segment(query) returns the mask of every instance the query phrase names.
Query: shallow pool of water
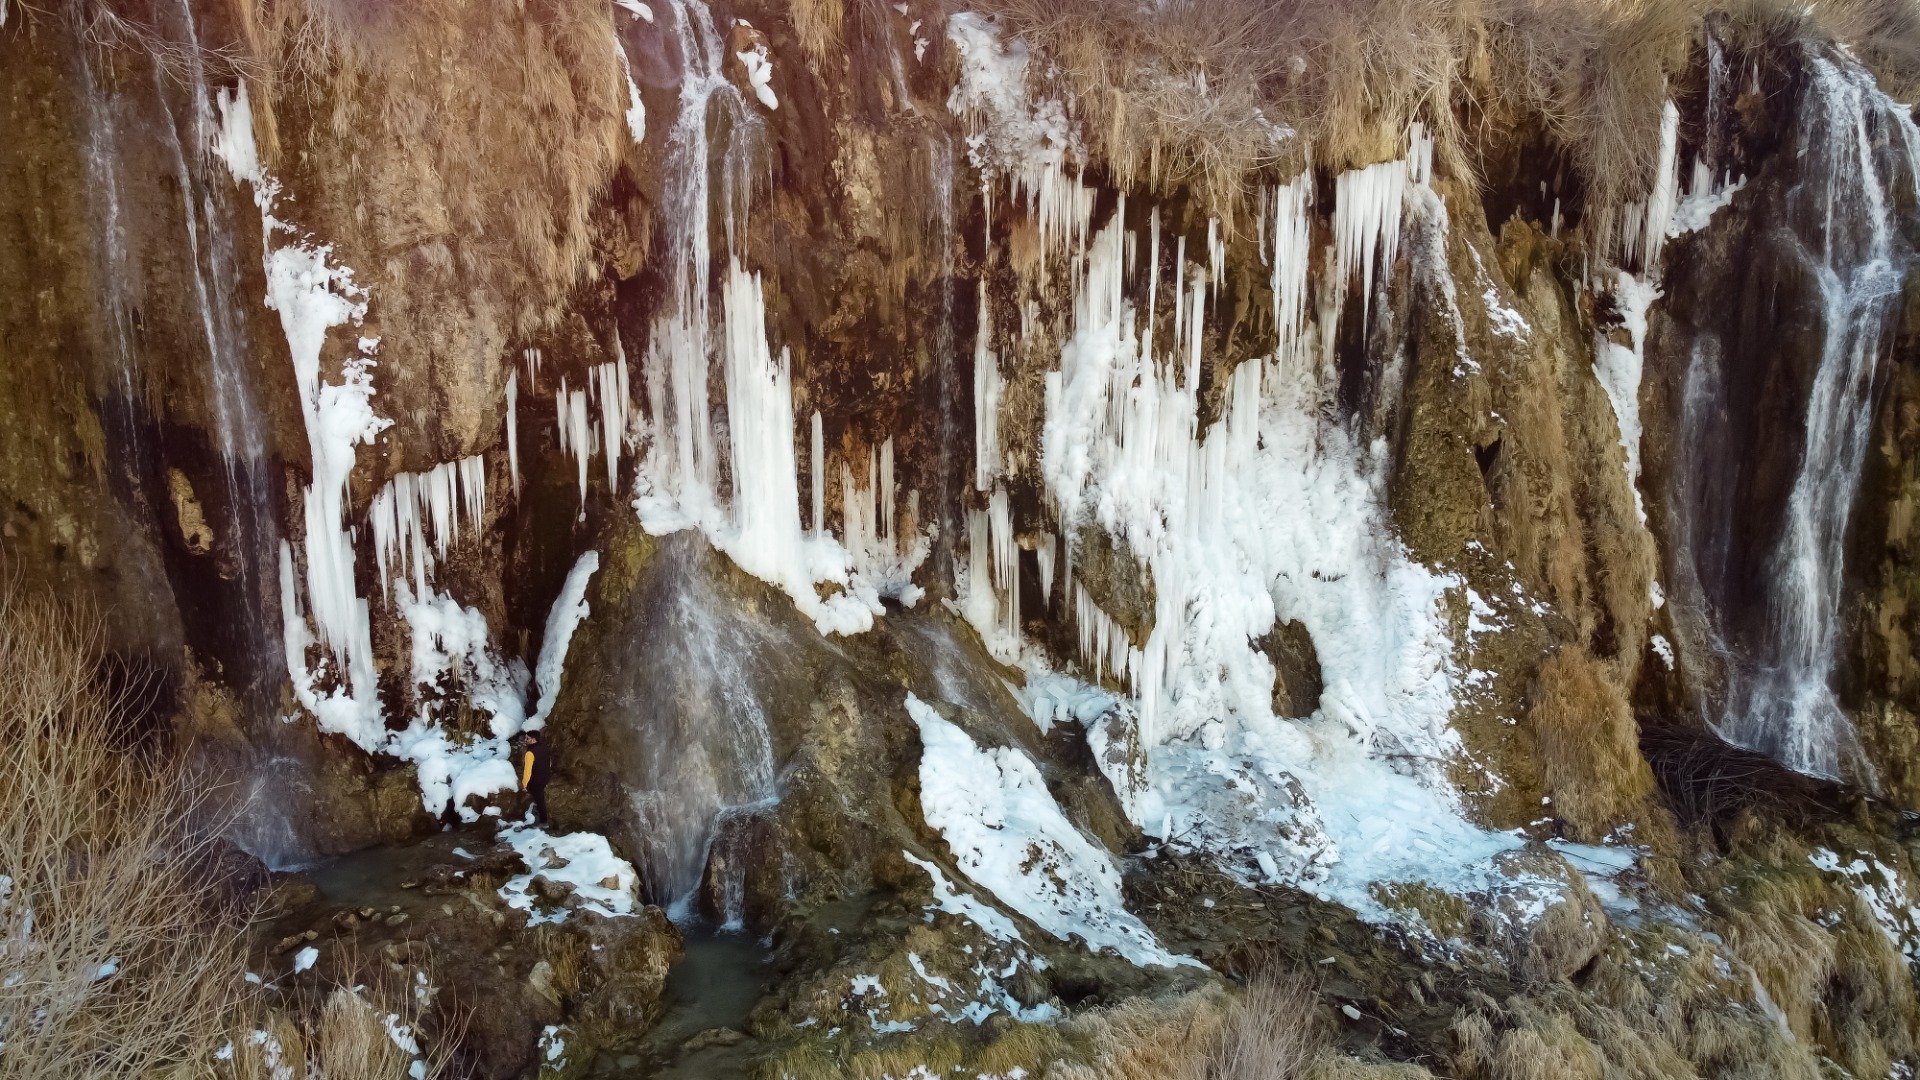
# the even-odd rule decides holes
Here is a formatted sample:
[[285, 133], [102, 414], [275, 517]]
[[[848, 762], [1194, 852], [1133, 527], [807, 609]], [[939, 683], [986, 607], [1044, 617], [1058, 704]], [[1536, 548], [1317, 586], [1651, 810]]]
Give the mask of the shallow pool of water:
[[[743, 1035], [752, 1010], [769, 989], [771, 953], [760, 938], [742, 933], [726, 932], [701, 924], [682, 925], [686, 956], [669, 971], [664, 990], [666, 1012], [634, 1049], [604, 1054], [595, 1062], [591, 1075], [602, 1080], [743, 1080], [751, 1075], [759, 1044]], [[720, 1029], [742, 1036], [685, 1050], [690, 1039]]]

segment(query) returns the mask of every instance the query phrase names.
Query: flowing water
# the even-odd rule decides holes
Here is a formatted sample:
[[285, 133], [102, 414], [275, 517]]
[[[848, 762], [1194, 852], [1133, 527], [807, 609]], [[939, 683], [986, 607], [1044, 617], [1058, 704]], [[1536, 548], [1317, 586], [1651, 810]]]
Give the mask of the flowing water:
[[[662, 219], [666, 233], [667, 295], [650, 339], [645, 368], [657, 479], [683, 504], [696, 511], [711, 502], [720, 470], [709, 396], [709, 364], [715, 349], [712, 339], [712, 226], [716, 187], [730, 254], [737, 234], [746, 227], [758, 123], [723, 72], [724, 50], [710, 12], [701, 0], [669, 0], [668, 19], [681, 72], [680, 108], [668, 137]], [[723, 133], [717, 162], [713, 159], [713, 128]]]
[[940, 257], [935, 280], [937, 321], [933, 328], [931, 344], [937, 375], [939, 429], [937, 499], [934, 516], [935, 535], [931, 580], [943, 583], [954, 581], [954, 550], [960, 530], [962, 475], [953, 453], [963, 440], [973, 406], [960, 370], [954, 321], [955, 317], [954, 152], [950, 138], [943, 133], [928, 136], [928, 162], [932, 207], [928, 227], [938, 239]]
[[[177, 195], [184, 250], [177, 251], [191, 324], [184, 342], [201, 384], [217, 467], [218, 488], [199, 492], [216, 540], [220, 575], [233, 595], [221, 605], [232, 621], [221, 629], [224, 681], [235, 691], [250, 741], [244, 790], [230, 833], [236, 842], [273, 867], [296, 865], [312, 856], [298, 824], [310, 802], [308, 747], [279, 721], [278, 704], [283, 675], [275, 561], [280, 540], [274, 471], [265, 419], [253, 384], [247, 310], [250, 295], [235, 251], [236, 191], [225, 170], [210, 161], [214, 133], [213, 98], [198, 28], [190, 0], [176, 0], [167, 33], [181, 44], [176, 65], [151, 67], [152, 100], [158, 105], [156, 134]], [[106, 247], [124, 259], [122, 183], [109, 154], [99, 173], [107, 203]], [[115, 285], [110, 309], [122, 311]]]
[[185, 123], [177, 117], [158, 66], [154, 74], [156, 94], [170, 111], [165, 133], [179, 184], [195, 301], [206, 352], [204, 375], [224, 484], [225, 530], [237, 582], [246, 600], [238, 614], [249, 666], [256, 674], [274, 671], [279, 641], [276, 582], [269, 570], [279, 542], [267, 456], [267, 434], [251, 381], [248, 359], [251, 347], [240, 303], [242, 280], [233, 245], [232, 184], [214, 182], [225, 170], [210, 170], [209, 155], [213, 140], [212, 99], [189, 0], [179, 0], [180, 23], [187, 42]]
[[683, 532], [664, 539], [638, 614], [642, 630], [622, 660], [621, 687], [631, 710], [625, 779], [636, 821], [639, 871], [648, 900], [685, 911], [702, 875], [717, 820], [775, 796], [774, 753], [758, 679], [761, 668], [777, 665], [785, 647], [780, 632], [724, 594], [708, 574], [706, 545], [696, 532]]
[[[1811, 56], [1797, 151], [1800, 177], [1785, 199], [1786, 242], [1817, 294], [1818, 354], [1798, 431], [1762, 433], [1763, 438], [1797, 438], [1799, 456], [1771, 549], [1759, 558], [1743, 557], [1742, 547], [1761, 524], [1747, 519], [1752, 511], [1712, 474], [1714, 447], [1731, 445], [1727, 433], [1741, 421], [1734, 380], [1751, 374], [1733, 371], [1715, 340], [1697, 341], [1684, 384], [1675, 499], [1679, 581], [1682, 592], [1699, 597], [1707, 614], [1706, 636], [1725, 661], [1726, 688], [1718, 726], [1725, 738], [1808, 774], [1871, 780], [1857, 773], [1857, 738], [1834, 690], [1834, 674], [1842, 636], [1846, 539], [1871, 433], [1879, 371], [1897, 321], [1902, 288], [1913, 254], [1898, 227], [1902, 190], [1914, 186], [1920, 137], [1904, 110], [1882, 95], [1865, 72], [1850, 63]], [[1749, 630], [1730, 626], [1739, 595], [1758, 589], [1758, 617]]]
[[104, 84], [98, 60], [84, 43], [78, 50], [87, 107], [87, 171], [89, 187], [96, 201], [94, 220], [98, 222], [96, 259], [101, 278], [105, 341], [113, 368], [106, 381], [119, 396], [118, 403], [109, 402], [109, 408], [119, 414], [115, 432], [131, 448], [139, 443], [134, 417], [140, 393], [138, 354], [133, 345], [131, 287], [137, 283], [136, 268], [129, 257], [118, 121], [115, 102]]

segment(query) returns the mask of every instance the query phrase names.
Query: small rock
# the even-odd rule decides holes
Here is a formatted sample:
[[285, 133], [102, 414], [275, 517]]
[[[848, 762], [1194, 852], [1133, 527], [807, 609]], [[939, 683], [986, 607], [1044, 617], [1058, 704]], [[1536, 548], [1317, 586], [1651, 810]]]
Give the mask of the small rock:
[[694, 1035], [681, 1046], [681, 1054], [691, 1054], [710, 1048], [736, 1045], [747, 1038], [743, 1033], [731, 1028], [720, 1027], [707, 1029]]
[[404, 923], [408, 920], [409, 916], [406, 912], [397, 910], [386, 916], [384, 921], [385, 925], [391, 927], [398, 926]]

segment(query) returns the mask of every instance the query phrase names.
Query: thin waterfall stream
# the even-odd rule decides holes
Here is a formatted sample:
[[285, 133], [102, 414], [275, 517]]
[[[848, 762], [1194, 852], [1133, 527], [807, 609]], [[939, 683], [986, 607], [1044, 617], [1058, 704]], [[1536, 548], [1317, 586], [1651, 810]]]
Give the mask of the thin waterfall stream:
[[[1769, 551], [1743, 558], [1741, 536], [1756, 527], [1723, 473], [1748, 467], [1719, 459], [1736, 423], [1732, 366], [1715, 339], [1695, 341], [1683, 386], [1674, 499], [1678, 587], [1684, 604], [1703, 613], [1708, 643], [1725, 665], [1725, 696], [1705, 709], [1725, 738], [1811, 775], [1873, 781], [1861, 758], [1857, 735], [1835, 689], [1835, 675], [1844, 635], [1847, 538], [1874, 422], [1876, 396], [1914, 252], [1900, 230], [1898, 189], [1920, 179], [1920, 135], [1904, 108], [1889, 101], [1863, 69], [1811, 55], [1799, 139], [1800, 180], [1785, 196], [1786, 244], [1815, 293], [1819, 340], [1799, 431], [1798, 457]], [[1737, 613], [1750, 595], [1754, 614], [1743, 624]]]

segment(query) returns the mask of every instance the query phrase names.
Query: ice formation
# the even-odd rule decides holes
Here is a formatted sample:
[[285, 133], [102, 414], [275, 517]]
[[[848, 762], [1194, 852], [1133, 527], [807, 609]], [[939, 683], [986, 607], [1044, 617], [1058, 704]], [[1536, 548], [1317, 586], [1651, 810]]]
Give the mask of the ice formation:
[[[1081, 722], [1130, 814], [1148, 833], [1209, 853], [1246, 879], [1295, 881], [1378, 919], [1389, 917], [1367, 887], [1377, 880], [1422, 880], [1464, 893], [1498, 879], [1492, 858], [1521, 841], [1471, 825], [1445, 772], [1463, 751], [1448, 721], [1465, 688], [1446, 614], [1459, 581], [1415, 563], [1393, 536], [1384, 507], [1382, 454], [1335, 420], [1334, 378], [1320, 366], [1332, 339], [1314, 324], [1337, 318], [1351, 281], [1369, 295], [1398, 256], [1403, 221], [1415, 205], [1442, 242], [1445, 212], [1431, 192], [1432, 141], [1416, 127], [1406, 157], [1335, 178], [1334, 247], [1316, 284], [1311, 271], [1310, 177], [1268, 194], [1277, 349], [1273, 359], [1244, 362], [1226, 374], [1221, 419], [1206, 431], [1199, 426], [1200, 357], [1219, 258], [1217, 233], [1199, 263], [1188, 260], [1184, 236], [1163, 245], [1158, 212], [1149, 215], [1147, 236], [1131, 235], [1120, 212], [1095, 231], [1089, 200], [1061, 197], [1048, 202], [1080, 216], [1051, 226], [1068, 256], [1074, 300], [1057, 371], [1048, 375], [1040, 465], [1066, 543], [1050, 573], [1077, 628], [1081, 667], [1090, 678], [1118, 681], [1127, 694], [1089, 720], [1100, 690], [1029, 695], [1036, 723], [1046, 728], [1071, 715]], [[1031, 663], [1019, 637], [1018, 546], [985, 452], [975, 470], [985, 504], [968, 512], [969, 554], [959, 585], [960, 607], [999, 659]], [[978, 116], [977, 156], [1004, 145], [1032, 145], [1037, 122], [1019, 43], [1001, 44], [987, 21], [967, 17], [949, 29], [964, 62], [954, 108]], [[1076, 580], [1072, 537], [1088, 525], [1108, 532], [1151, 569], [1157, 597], [1146, 639], [1135, 642]], [[1315, 642], [1327, 685], [1318, 712], [1307, 722], [1279, 722], [1272, 713], [1273, 665], [1254, 644], [1281, 620], [1302, 622]], [[1157, 326], [1155, 296], [1170, 297], [1171, 326]], [[1173, 247], [1170, 281], [1162, 281], [1161, 248]], [[1444, 258], [1420, 272], [1447, 275]]]
[[[843, 546], [850, 556], [853, 572], [872, 585], [880, 596], [894, 598], [910, 608], [924, 592], [912, 582], [913, 573], [927, 558], [932, 547], [924, 535], [900, 532], [898, 489], [894, 477], [894, 443], [890, 437], [876, 451], [870, 447], [864, 484], [843, 461], [840, 471]], [[910, 527], [918, 524], [918, 492], [910, 492], [907, 520]]]
[[521, 497], [521, 477], [519, 461], [517, 412], [518, 390], [518, 368], [510, 370], [505, 393], [506, 397], [506, 436], [511, 484], [516, 501]]
[[[354, 284], [351, 270], [333, 261], [329, 247], [298, 238], [281, 240], [294, 229], [272, 216], [280, 186], [262, 169], [255, 140], [248, 89], [244, 80], [235, 91], [221, 90], [217, 102], [221, 120], [210, 149], [251, 192], [261, 214], [268, 307], [277, 311], [291, 356], [312, 465], [312, 481], [303, 491], [305, 611], [300, 602], [300, 583], [290, 541], [282, 544], [281, 585], [285, 655], [296, 695], [327, 730], [345, 735], [364, 747], [379, 737], [380, 717], [367, 602], [359, 596], [354, 574], [353, 536], [345, 524], [346, 487], [358, 445], [368, 444], [391, 423], [374, 412], [371, 369], [377, 342], [362, 337], [342, 365], [339, 383], [322, 379], [321, 356], [330, 330], [359, 324], [366, 312], [366, 292]], [[314, 643], [324, 647], [337, 669], [333, 687], [322, 687], [323, 673], [309, 668], [309, 650]]]
[[[268, 306], [279, 314], [293, 363], [314, 471], [303, 498], [305, 590], [292, 543], [281, 545], [280, 574], [285, 660], [297, 698], [325, 731], [346, 736], [364, 751], [389, 754], [414, 764], [424, 805], [437, 814], [451, 806], [465, 816], [474, 814], [466, 801], [515, 786], [505, 741], [529, 722], [525, 704], [529, 678], [523, 664], [494, 650], [484, 615], [433, 589], [433, 566], [447, 555], [463, 527], [476, 533], [484, 526], [487, 503], [485, 460], [478, 455], [395, 476], [371, 500], [369, 522], [383, 592], [394, 601], [411, 634], [411, 683], [420, 709], [401, 732], [387, 729], [372, 658], [369, 610], [355, 577], [355, 536], [345, 522], [346, 493], [358, 446], [369, 443], [391, 423], [374, 413], [371, 371], [378, 342], [360, 337], [336, 384], [321, 379], [321, 354], [331, 330], [360, 323], [367, 311], [366, 292], [353, 284], [351, 271], [333, 261], [329, 248], [301, 239], [282, 240], [295, 230], [273, 216], [279, 185], [260, 167], [246, 83], [218, 97], [221, 122], [209, 148], [252, 193], [263, 218]], [[540, 663], [540, 721], [550, 709], [568, 639], [580, 616], [586, 574], [577, 566], [556, 608]], [[624, 356], [593, 371], [590, 387], [599, 394], [610, 483], [617, 485], [618, 450], [626, 429], [626, 367]], [[489, 733], [479, 738], [451, 735], [438, 715], [446, 698], [456, 693], [489, 717]], [[510, 468], [518, 487], [517, 370], [507, 384]], [[312, 667], [317, 644], [339, 669], [328, 686], [325, 667]], [[587, 444], [579, 423], [583, 497]], [[529, 380], [538, 374], [538, 356], [528, 350]]]
[[999, 449], [998, 418], [1002, 389], [998, 358], [992, 349], [992, 325], [985, 281], [979, 285], [979, 296], [974, 363], [975, 465], [975, 487], [981, 491], [990, 491], [999, 471]]
[[598, 551], [588, 550], [581, 555], [570, 572], [549, 613], [534, 674], [537, 693], [536, 707], [527, 720], [527, 728], [534, 729], [542, 727], [557, 699], [566, 656], [575, 631], [590, 612], [584, 596], [592, 576], [599, 568]]
[[591, 462], [596, 453], [603, 457], [610, 492], [620, 491], [620, 459], [630, 431], [631, 398], [629, 367], [617, 334], [614, 340], [616, 360], [589, 368], [585, 387], [572, 389], [564, 376], [555, 394], [556, 433], [560, 450], [575, 461], [580, 500], [580, 516], [585, 517]]
[[425, 594], [436, 559], [444, 559], [463, 527], [474, 533], [484, 527], [486, 503], [485, 459], [478, 455], [436, 465], [423, 473], [397, 473], [371, 501], [369, 518], [383, 591], [391, 597], [394, 577], [406, 582], [411, 574], [413, 593]]
[[1614, 296], [1628, 341], [1622, 344], [1603, 334], [1595, 347], [1594, 373], [1610, 401], [1618, 424], [1629, 486], [1632, 490], [1638, 519], [1644, 526], [1647, 517], [1639, 482], [1641, 470], [1641, 429], [1639, 400], [1649, 309], [1661, 293], [1658, 285], [1623, 271], [1617, 271]]
[[1105, 851], [1080, 833], [1063, 814], [1031, 760], [1015, 748], [980, 748], [966, 733], [910, 694], [905, 707], [919, 727], [923, 748], [919, 774], [922, 811], [929, 826], [941, 832], [963, 873], [1003, 903], [1058, 939], [1080, 938], [1089, 948], [1110, 950], [1137, 964], [1160, 966], [1199, 965], [1193, 959], [1166, 952], [1143, 923], [1123, 906], [1120, 874]]
[[762, 42], [747, 50], [734, 54], [745, 70], [751, 87], [757, 99], [769, 110], [778, 109], [779, 101], [771, 85], [773, 67], [768, 47]]
[[[675, 41], [685, 68], [679, 116], [669, 142], [679, 161], [667, 193], [669, 301], [653, 326], [644, 367], [647, 399], [645, 452], [637, 473], [634, 507], [644, 528], [655, 535], [695, 527], [744, 570], [778, 587], [826, 634], [862, 633], [881, 612], [880, 589], [856, 569], [856, 557], [824, 528], [825, 458], [817, 425], [812, 446], [813, 530], [802, 530], [790, 357], [768, 340], [762, 283], [730, 249], [722, 281], [718, 349], [713, 348], [708, 274], [714, 260], [708, 223], [717, 191], [729, 246], [744, 225], [756, 119], [742, 108], [739, 92], [721, 75], [723, 57], [719, 40], [703, 15], [675, 2]], [[732, 499], [722, 499], [719, 482], [723, 461], [708, 393], [710, 354], [722, 357]], [[733, 137], [715, 163], [708, 156], [707, 108], [716, 101], [734, 113]], [[589, 444], [584, 402], [568, 407], [577, 420], [562, 436], [574, 451]], [[888, 591], [903, 598], [918, 593], [909, 582], [888, 581]], [[764, 104], [773, 107], [771, 90], [758, 78], [754, 85]], [[623, 355], [618, 383], [624, 408], [626, 381]], [[754, 53], [735, 54], [755, 73]]]
[[1313, 176], [1304, 171], [1291, 182], [1274, 190], [1271, 196], [1273, 216], [1271, 267], [1272, 273], [1273, 318], [1277, 336], [1275, 359], [1280, 364], [1301, 363], [1311, 352], [1305, 344], [1308, 327], [1308, 288], [1311, 263]]
[[1063, 101], [1051, 95], [1035, 99], [1032, 88], [1030, 49], [1018, 36], [1003, 41], [998, 24], [988, 16], [959, 11], [948, 19], [948, 37], [960, 61], [959, 78], [948, 100], [949, 109], [969, 123], [968, 155], [981, 179], [988, 220], [992, 219], [992, 182], [1004, 176], [1016, 198], [1026, 198], [1041, 232], [1043, 255], [1053, 239], [1071, 246], [1085, 237], [1081, 229], [1091, 208], [1091, 192], [1069, 177], [1070, 162], [1084, 159], [1084, 152]]

